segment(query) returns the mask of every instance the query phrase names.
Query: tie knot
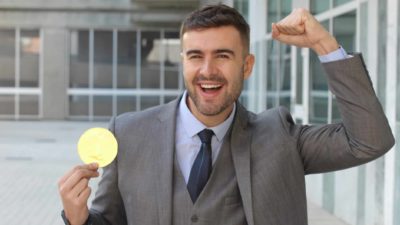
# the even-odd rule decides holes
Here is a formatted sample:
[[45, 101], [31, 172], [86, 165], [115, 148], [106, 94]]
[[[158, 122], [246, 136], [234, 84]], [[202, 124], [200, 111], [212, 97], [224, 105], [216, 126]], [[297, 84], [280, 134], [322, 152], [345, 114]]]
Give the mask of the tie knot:
[[202, 131], [198, 133], [198, 135], [202, 143], [211, 143], [211, 140], [214, 133], [212, 130], [208, 129], [206, 129], [202, 130]]

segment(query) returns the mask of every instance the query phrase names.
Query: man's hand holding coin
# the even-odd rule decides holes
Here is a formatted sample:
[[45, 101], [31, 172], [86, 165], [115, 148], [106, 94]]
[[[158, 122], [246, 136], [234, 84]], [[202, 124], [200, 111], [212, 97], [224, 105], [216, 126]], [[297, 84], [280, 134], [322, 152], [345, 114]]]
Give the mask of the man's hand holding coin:
[[80, 138], [78, 144], [78, 153], [82, 161], [87, 164], [76, 166], [68, 172], [59, 180], [58, 185], [65, 215], [71, 225], [83, 225], [89, 216], [89, 212], [87, 204], [88, 199], [91, 193], [91, 189], [88, 184], [90, 179], [99, 176], [98, 168], [107, 166], [109, 164], [115, 159], [118, 149], [118, 144], [115, 138], [111, 132], [104, 128], [91, 128], [84, 133]]
[[79, 225], [83, 224], [87, 219], [89, 214], [88, 209], [87, 202], [89, 197], [91, 193], [91, 189], [88, 185], [90, 179], [99, 176], [98, 168], [99, 168], [97, 163], [90, 163], [92, 164], [80, 165], [75, 167], [67, 173], [60, 179], [58, 183], [60, 195], [61, 197], [65, 215], [71, 225]]

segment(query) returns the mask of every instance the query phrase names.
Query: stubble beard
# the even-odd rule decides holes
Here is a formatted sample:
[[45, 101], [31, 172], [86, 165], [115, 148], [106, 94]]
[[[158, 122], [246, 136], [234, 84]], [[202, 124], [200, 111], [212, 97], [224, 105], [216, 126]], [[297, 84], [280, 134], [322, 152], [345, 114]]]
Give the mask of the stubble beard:
[[[203, 102], [200, 98], [195, 90], [196, 84], [199, 79], [205, 80], [204, 78], [198, 78], [194, 79], [191, 86], [188, 85], [186, 81], [185, 82], [189, 96], [193, 102], [198, 112], [206, 116], [215, 116], [223, 112], [233, 104], [239, 97], [241, 93], [243, 86], [243, 72], [239, 79], [232, 81], [233, 86], [232, 87], [232, 93], [226, 92], [222, 93], [221, 99], [223, 100], [221, 104], [219, 99], [218, 102]], [[225, 85], [229, 84], [224, 78], [220, 78], [220, 76], [216, 75], [211, 78], [206, 80], [212, 81], [218, 80], [219, 81], [223, 80]]]

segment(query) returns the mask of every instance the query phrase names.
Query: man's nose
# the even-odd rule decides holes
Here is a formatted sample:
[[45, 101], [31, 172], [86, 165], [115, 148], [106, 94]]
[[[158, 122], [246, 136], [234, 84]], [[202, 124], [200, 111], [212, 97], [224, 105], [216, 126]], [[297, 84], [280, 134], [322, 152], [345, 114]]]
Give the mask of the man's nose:
[[216, 74], [217, 67], [215, 61], [211, 59], [208, 59], [204, 60], [203, 64], [202, 64], [200, 73], [205, 76], [210, 76], [214, 74]]

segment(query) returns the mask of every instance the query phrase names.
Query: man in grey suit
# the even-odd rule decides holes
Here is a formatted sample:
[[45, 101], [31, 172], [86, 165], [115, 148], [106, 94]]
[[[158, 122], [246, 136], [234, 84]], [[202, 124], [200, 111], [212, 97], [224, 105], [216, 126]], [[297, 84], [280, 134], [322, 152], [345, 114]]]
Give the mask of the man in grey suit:
[[363, 61], [360, 55], [347, 55], [332, 36], [325, 30], [307, 10], [297, 8], [286, 18], [272, 26], [272, 37], [282, 43], [310, 48], [318, 54], [328, 75], [329, 88], [336, 95], [343, 123], [316, 126], [296, 125], [286, 108], [279, 107], [256, 114], [247, 111], [237, 100], [241, 92], [244, 80], [250, 76], [255, 60], [253, 55], [249, 53], [249, 26], [236, 10], [223, 5], [213, 5], [193, 12], [183, 23], [181, 31], [182, 57], [184, 78], [187, 91], [178, 99], [167, 104], [139, 112], [123, 114], [112, 120], [109, 127], [119, 142], [119, 152], [113, 163], [106, 167], [90, 210], [86, 204], [90, 194], [89, 179], [99, 176], [97, 164], [82, 165], [76, 166], [59, 180], [59, 190], [64, 208], [63, 217], [66, 224], [163, 225], [209, 224], [290, 225], [307, 224], [307, 213], [304, 175], [338, 170], [362, 164], [381, 156], [393, 146], [394, 139], [386, 118], [375, 94]]

